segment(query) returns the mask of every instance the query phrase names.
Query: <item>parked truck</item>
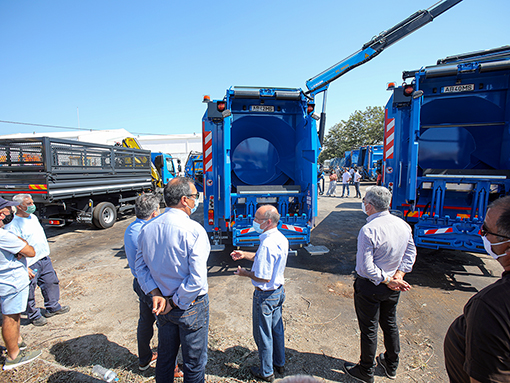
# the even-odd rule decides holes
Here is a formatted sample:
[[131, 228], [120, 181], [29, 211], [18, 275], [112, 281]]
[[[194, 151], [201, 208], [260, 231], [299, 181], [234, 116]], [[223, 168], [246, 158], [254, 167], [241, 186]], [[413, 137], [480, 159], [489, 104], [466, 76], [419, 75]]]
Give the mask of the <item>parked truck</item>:
[[185, 176], [190, 178], [194, 180], [198, 191], [203, 193], [203, 157], [202, 152], [195, 151], [191, 151], [188, 156], [185, 166]]
[[363, 180], [375, 181], [377, 177], [376, 172], [378, 165], [381, 161], [383, 156], [383, 145], [367, 145], [359, 148], [358, 168]]
[[500, 48], [448, 57], [439, 61], [434, 65], [417, 70], [403, 72], [404, 85], [393, 87], [391, 97], [386, 105], [385, 119], [383, 171], [383, 184], [393, 191], [392, 209], [399, 212], [409, 223], [414, 224], [414, 238], [417, 246], [435, 249], [453, 249], [480, 252], [485, 252], [479, 232], [488, 204], [499, 197], [510, 194], [510, 45]]
[[12, 139], [0, 139], [0, 196], [10, 199], [15, 195], [21, 193], [31, 194], [37, 208], [36, 213], [43, 222], [56, 226], [63, 226], [74, 221], [91, 224], [98, 228], [103, 229], [113, 226], [118, 215], [134, 208], [134, 200], [141, 193], [150, 191], [154, 189], [151, 173], [151, 162], [150, 151], [115, 146], [111, 146], [46, 137], [40, 138]]
[[[223, 242], [232, 243], [236, 246], [253, 246], [259, 243], [259, 237], [252, 227], [253, 218], [257, 207], [263, 204], [273, 204], [282, 216], [278, 229], [288, 238], [291, 245], [302, 245], [310, 243], [310, 232], [317, 213], [317, 159], [324, 137], [326, 118], [326, 96], [329, 85], [347, 72], [369, 61], [391, 45], [430, 22], [436, 17], [460, 2], [462, 0], [443, 0], [428, 10], [418, 11], [398, 24], [374, 37], [357, 52], [324, 71], [306, 82], [307, 92], [294, 88], [276, 88], [236, 87], [230, 88], [222, 99], [211, 101], [208, 95], [204, 98], [207, 108], [202, 120], [203, 137], [204, 197], [204, 225], [211, 237], [213, 249], [218, 250], [224, 247]], [[322, 110], [320, 117], [314, 113], [316, 95], [323, 93]], [[320, 119], [318, 132], [315, 123]]]

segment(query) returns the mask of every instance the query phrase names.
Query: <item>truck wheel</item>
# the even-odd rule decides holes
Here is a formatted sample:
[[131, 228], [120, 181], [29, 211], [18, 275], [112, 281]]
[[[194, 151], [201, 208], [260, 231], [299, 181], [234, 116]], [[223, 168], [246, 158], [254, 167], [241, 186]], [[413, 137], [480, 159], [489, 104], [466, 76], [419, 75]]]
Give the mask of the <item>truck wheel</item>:
[[101, 202], [94, 208], [93, 213], [93, 223], [97, 228], [104, 229], [109, 228], [113, 226], [117, 218], [117, 211], [115, 207], [112, 203], [108, 202]]

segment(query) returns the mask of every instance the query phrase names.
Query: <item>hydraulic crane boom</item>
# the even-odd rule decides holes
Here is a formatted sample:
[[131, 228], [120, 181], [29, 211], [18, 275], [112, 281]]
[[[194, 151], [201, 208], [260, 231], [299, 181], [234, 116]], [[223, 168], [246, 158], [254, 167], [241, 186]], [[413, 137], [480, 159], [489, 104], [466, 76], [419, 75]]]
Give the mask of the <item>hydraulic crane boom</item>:
[[439, 4], [427, 10], [418, 11], [398, 24], [374, 37], [368, 42], [358, 51], [340, 62], [307, 81], [306, 85], [308, 89], [306, 93], [312, 96], [327, 90], [330, 83], [354, 68], [367, 62], [376, 56], [388, 47], [432, 21], [436, 17], [462, 1], [463, 0], [442, 0]]
[[374, 37], [355, 53], [307, 81], [306, 85], [308, 89], [306, 93], [309, 97], [313, 98], [319, 93], [324, 92], [324, 97], [322, 105], [322, 111], [320, 119], [319, 134], [319, 139], [322, 146], [324, 137], [326, 117], [325, 111], [327, 91], [329, 84], [349, 71], [367, 62], [376, 56], [388, 47], [432, 21], [436, 17], [462, 1], [463, 0], [441, 0], [427, 10], [418, 11], [398, 24]]

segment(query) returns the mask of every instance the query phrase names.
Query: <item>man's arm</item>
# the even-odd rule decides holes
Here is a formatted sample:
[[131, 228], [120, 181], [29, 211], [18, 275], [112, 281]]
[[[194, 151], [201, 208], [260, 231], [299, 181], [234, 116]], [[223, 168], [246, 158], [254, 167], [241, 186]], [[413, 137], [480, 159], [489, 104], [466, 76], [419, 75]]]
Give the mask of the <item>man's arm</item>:
[[157, 284], [152, 277], [150, 270], [144, 260], [142, 251], [143, 239], [142, 241], [143, 236], [142, 231], [138, 238], [138, 247], [135, 260], [135, 268], [138, 282], [142, 290], [147, 294], [158, 288]]
[[256, 254], [255, 252], [251, 252], [238, 250], [233, 250], [230, 255], [234, 261], [235, 261], [243, 259], [246, 259], [250, 261], [253, 261]]
[[249, 271], [245, 269], [240, 266], [238, 266], [238, 268], [236, 272], [233, 273], [236, 275], [248, 277], [257, 282], [263, 283], [267, 283], [271, 281], [270, 280], [262, 279], [256, 277], [254, 272], [253, 271]]

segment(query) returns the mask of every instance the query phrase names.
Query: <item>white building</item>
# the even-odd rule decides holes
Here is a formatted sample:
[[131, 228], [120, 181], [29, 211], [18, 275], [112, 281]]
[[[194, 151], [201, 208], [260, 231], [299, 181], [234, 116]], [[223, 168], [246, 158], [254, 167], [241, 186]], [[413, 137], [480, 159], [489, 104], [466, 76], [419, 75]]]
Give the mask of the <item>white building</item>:
[[103, 130], [56, 132], [46, 133], [21, 133], [6, 135], [0, 135], [0, 139], [10, 138], [19, 139], [25, 138], [44, 137], [44, 136], [88, 142], [109, 145], [114, 145], [117, 143], [121, 143], [124, 138], [128, 137], [132, 137], [136, 138], [142, 148], [154, 152], [170, 153], [173, 157], [181, 160], [182, 168], [184, 170], [184, 165], [190, 151], [202, 151], [202, 138], [201, 134], [154, 135], [134, 135], [124, 129], [115, 129], [113, 130]]

